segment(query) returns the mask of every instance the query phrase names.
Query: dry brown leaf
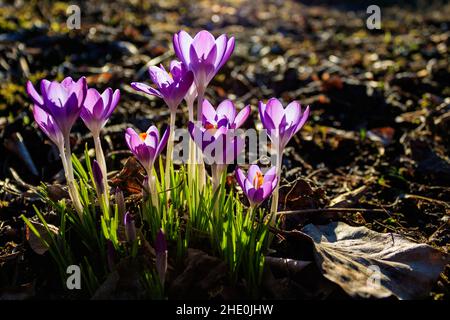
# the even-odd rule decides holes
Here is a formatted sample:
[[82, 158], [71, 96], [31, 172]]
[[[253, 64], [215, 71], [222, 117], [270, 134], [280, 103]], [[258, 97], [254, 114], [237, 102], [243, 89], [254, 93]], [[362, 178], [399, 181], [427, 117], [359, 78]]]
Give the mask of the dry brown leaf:
[[428, 245], [412, 242], [397, 234], [391, 233], [379, 233], [364, 227], [353, 227], [341, 222], [333, 222], [329, 224], [318, 226], [310, 224], [304, 227], [302, 231], [311, 237], [314, 243], [314, 259], [322, 273], [326, 278], [337, 284], [351, 296], [385, 298], [393, 295], [401, 299], [415, 299], [427, 296], [432, 286], [449, 260], [447, 255]]
[[[47, 230], [43, 224], [35, 221], [30, 221], [33, 225], [35, 229], [40, 233], [41, 239], [36, 236], [33, 231], [32, 232], [28, 226], [26, 228], [26, 237], [30, 246], [35, 253], [42, 255], [49, 250], [47, 246], [46, 243], [49, 244], [50, 240], [50, 236], [47, 231]], [[51, 224], [47, 224], [48, 230], [57, 236], [59, 232], [59, 228]]]

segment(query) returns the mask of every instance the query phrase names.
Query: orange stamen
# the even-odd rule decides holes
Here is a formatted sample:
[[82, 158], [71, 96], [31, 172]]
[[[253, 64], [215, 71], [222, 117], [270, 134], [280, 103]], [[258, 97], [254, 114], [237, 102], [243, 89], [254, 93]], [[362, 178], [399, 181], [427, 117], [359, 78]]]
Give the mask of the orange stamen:
[[205, 125], [205, 129], [216, 129], [218, 128], [217, 125], [214, 125], [210, 123], [208, 123]]
[[264, 180], [264, 177], [262, 173], [258, 172], [256, 172], [256, 174], [253, 180], [253, 187], [254, 185], [255, 189], [259, 189], [263, 184]]
[[140, 133], [139, 136], [140, 137], [142, 141], [146, 141], [145, 140], [147, 136], [147, 133], [143, 132], [145, 133]]

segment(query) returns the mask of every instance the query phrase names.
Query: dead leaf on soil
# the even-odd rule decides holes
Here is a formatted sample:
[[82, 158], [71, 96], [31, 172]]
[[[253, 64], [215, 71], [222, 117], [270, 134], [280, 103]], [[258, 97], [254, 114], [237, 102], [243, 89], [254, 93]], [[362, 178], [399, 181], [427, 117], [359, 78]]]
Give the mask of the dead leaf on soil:
[[433, 284], [449, 260], [447, 255], [425, 244], [414, 243], [397, 234], [389, 233], [379, 233], [364, 227], [353, 227], [341, 222], [333, 222], [329, 224], [318, 226], [310, 224], [304, 227], [302, 231], [311, 237], [314, 243], [314, 257], [317, 265], [325, 277], [338, 285], [351, 296], [385, 298], [393, 295], [401, 299], [414, 299], [424, 297], [428, 295]]
[[[38, 222], [30, 221], [41, 236], [41, 239], [36, 236], [33, 231], [32, 232], [28, 226], [26, 228], [26, 237], [30, 246], [35, 253], [42, 255], [49, 250], [46, 244], [50, 244], [50, 236], [47, 231], [47, 230], [43, 224]], [[51, 224], [47, 224], [48, 228], [53, 234], [58, 235], [59, 232], [59, 228]]]

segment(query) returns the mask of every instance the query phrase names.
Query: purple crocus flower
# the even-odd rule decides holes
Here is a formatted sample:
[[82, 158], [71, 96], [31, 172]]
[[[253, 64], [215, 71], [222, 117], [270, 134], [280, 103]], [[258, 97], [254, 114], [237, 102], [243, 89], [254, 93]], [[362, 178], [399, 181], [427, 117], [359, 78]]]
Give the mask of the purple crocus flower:
[[273, 143], [278, 147], [278, 151], [281, 152], [290, 140], [302, 127], [305, 123], [309, 115], [309, 105], [303, 113], [300, 105], [297, 101], [293, 101], [284, 108], [279, 100], [271, 97], [265, 105], [261, 100], [259, 103], [259, 110], [261, 121]]
[[232, 129], [237, 129], [245, 122], [248, 117], [250, 113], [250, 106], [248, 105], [241, 110], [237, 115], [236, 112], [236, 108], [233, 103], [229, 100], [225, 100], [220, 103], [216, 110], [207, 99], [204, 99], [202, 106], [202, 122], [203, 126], [207, 129], [216, 129], [220, 127], [224, 127]]
[[38, 105], [34, 104], [33, 111], [34, 118], [36, 122], [41, 129], [48, 137], [51, 141], [57, 145], [60, 150], [64, 149], [63, 148], [64, 142], [64, 138], [62, 133], [55, 121], [52, 115], [50, 114]]
[[229, 129], [224, 126], [216, 128], [200, 126], [196, 125], [192, 122], [188, 122], [188, 130], [193, 140], [202, 151], [206, 161], [209, 164], [228, 164], [232, 163], [245, 147], [245, 140], [238, 135], [235, 135], [234, 129]]
[[247, 176], [243, 172], [239, 167], [236, 171], [236, 177], [237, 181], [245, 194], [249, 200], [251, 206], [254, 207], [260, 204], [267, 198], [270, 196], [277, 185], [278, 179], [276, 173], [276, 167], [274, 166], [267, 171], [264, 175], [258, 165], [250, 165]]
[[99, 134], [101, 129], [103, 128], [111, 114], [115, 109], [117, 105], [120, 98], [120, 92], [117, 88], [114, 92], [111, 88], [107, 88], [101, 95], [96, 89], [90, 88], [87, 92], [86, 98], [83, 105], [80, 115], [87, 128], [92, 132], [94, 136]]
[[77, 82], [74, 82], [71, 77], [67, 77], [60, 83], [56, 81], [51, 82], [45, 79], [42, 80], [40, 84], [41, 95], [39, 95], [30, 81], [27, 82], [27, 92], [28, 94], [35, 104], [44, 110], [53, 117], [54, 121], [58, 126], [64, 137], [68, 137], [71, 129], [80, 114], [82, 106], [86, 97], [87, 90], [87, 86], [85, 77], [81, 77]]
[[150, 76], [153, 82], [158, 88], [158, 90], [144, 83], [134, 82], [130, 84], [134, 89], [148, 94], [162, 98], [166, 103], [171, 111], [174, 112], [186, 95], [190, 88], [193, 82], [193, 73], [187, 69], [187, 67], [182, 63], [178, 61], [172, 61], [170, 65], [170, 73], [168, 73], [162, 65], [160, 67], [152, 66], [149, 69]]
[[212, 34], [205, 30], [198, 32], [193, 39], [187, 32], [181, 30], [173, 36], [173, 43], [175, 52], [177, 56], [189, 69], [193, 71], [196, 85], [198, 90], [204, 91], [206, 87], [211, 80], [217, 73], [220, 68], [224, 65], [231, 55], [234, 49], [235, 41], [234, 37], [228, 38], [228, 36], [223, 34], [216, 39]]
[[138, 134], [134, 129], [130, 128], [126, 130], [125, 136], [128, 147], [149, 174], [153, 166], [154, 162], [164, 148], [167, 142], [169, 134], [169, 128], [167, 128], [160, 140], [158, 129], [154, 126], [151, 126], [146, 132]]

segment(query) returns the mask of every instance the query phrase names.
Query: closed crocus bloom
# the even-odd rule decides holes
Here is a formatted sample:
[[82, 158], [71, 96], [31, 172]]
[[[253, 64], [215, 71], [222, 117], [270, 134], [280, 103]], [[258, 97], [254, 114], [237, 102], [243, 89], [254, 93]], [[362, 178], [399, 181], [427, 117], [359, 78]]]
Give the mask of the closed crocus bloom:
[[178, 61], [172, 61], [170, 67], [170, 73], [168, 73], [162, 65], [159, 67], [155, 66], [149, 67], [149, 73], [153, 83], [157, 86], [157, 89], [143, 83], [134, 82], [130, 84], [134, 89], [148, 94], [162, 98], [173, 113], [186, 95], [190, 88], [193, 82], [193, 75], [184, 64]]
[[98, 162], [95, 159], [93, 162], [92, 169], [94, 181], [96, 187], [99, 194], [102, 194], [104, 191], [105, 185], [104, 187], [103, 178], [103, 174]]
[[62, 133], [58, 126], [55, 122], [52, 116], [46, 111], [38, 105], [34, 105], [33, 110], [34, 119], [41, 129], [48, 137], [51, 141], [57, 145], [60, 150], [63, 148], [64, 138]]
[[114, 92], [111, 88], [107, 88], [101, 95], [96, 89], [90, 88], [87, 92], [86, 98], [83, 105], [80, 115], [87, 128], [95, 135], [98, 135], [100, 131], [105, 125], [110, 116], [115, 109], [117, 105], [120, 98], [120, 92], [117, 88]]
[[207, 129], [216, 129], [220, 127], [224, 127], [232, 129], [237, 129], [245, 122], [248, 117], [250, 113], [250, 105], [244, 107], [238, 114], [234, 105], [230, 100], [225, 100], [220, 103], [216, 110], [207, 99], [204, 99], [202, 107], [202, 122], [203, 126]]
[[86, 97], [87, 89], [86, 79], [83, 77], [76, 82], [73, 81], [71, 77], [67, 77], [60, 83], [56, 81], [51, 82], [45, 79], [42, 80], [40, 85], [41, 95], [37, 92], [30, 81], [27, 82], [27, 92], [34, 103], [43, 109], [52, 116], [56, 124], [57, 124], [64, 136], [68, 136], [73, 125], [79, 116], [81, 111], [82, 106]]
[[136, 229], [134, 219], [132, 215], [128, 212], [127, 212], [124, 217], [125, 234], [128, 241], [130, 242], [134, 242], [136, 239]]
[[160, 139], [158, 130], [155, 126], [151, 126], [146, 132], [138, 134], [134, 129], [130, 128], [126, 130], [125, 136], [128, 147], [142, 165], [146, 169], [147, 173], [150, 173], [153, 166], [154, 162], [164, 148], [167, 142], [169, 134], [169, 127]]
[[271, 195], [277, 184], [278, 179], [276, 175], [276, 168], [275, 166], [271, 168], [264, 175], [258, 165], [251, 165], [246, 176], [243, 171], [239, 167], [236, 171], [236, 178], [245, 195], [246, 195], [252, 207], [258, 206], [260, 204]]
[[292, 137], [300, 130], [307, 120], [309, 113], [309, 105], [303, 113], [300, 105], [297, 101], [293, 101], [284, 108], [279, 100], [275, 98], [270, 98], [266, 105], [260, 101], [259, 104], [259, 111], [262, 124], [267, 131], [272, 140], [273, 143], [277, 144], [280, 151], [282, 151]]
[[235, 41], [234, 37], [229, 38], [224, 34], [220, 36], [216, 39], [212, 34], [204, 30], [196, 34], [193, 39], [187, 32], [181, 30], [173, 36], [173, 43], [175, 52], [177, 56], [189, 69], [193, 71], [196, 85], [199, 90], [204, 90], [213, 77], [217, 74], [218, 70], [224, 65], [231, 55], [234, 49]]

